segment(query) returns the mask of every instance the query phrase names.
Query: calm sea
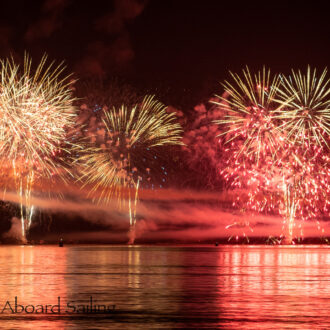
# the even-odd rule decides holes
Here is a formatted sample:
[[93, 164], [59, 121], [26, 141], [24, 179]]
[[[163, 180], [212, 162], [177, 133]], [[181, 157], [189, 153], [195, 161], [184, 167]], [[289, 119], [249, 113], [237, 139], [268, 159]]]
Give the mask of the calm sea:
[[330, 249], [326, 246], [143, 246], [80, 246], [54, 246], [0, 246], [0, 327], [11, 329], [107, 329], [170, 329], [174, 328], [267, 329], [330, 329]]

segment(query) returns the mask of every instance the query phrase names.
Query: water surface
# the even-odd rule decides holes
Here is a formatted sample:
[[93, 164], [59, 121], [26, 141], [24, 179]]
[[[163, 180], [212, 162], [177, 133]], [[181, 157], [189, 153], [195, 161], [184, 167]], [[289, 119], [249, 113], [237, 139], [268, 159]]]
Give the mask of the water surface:
[[[23, 305], [56, 305], [60, 296], [60, 314], [46, 313], [40, 314], [28, 313], [13, 314], [8, 307], [0, 315], [1, 326], [5, 328], [38, 329], [106, 329], [166, 329], [183, 327], [233, 329], [324, 329], [330, 327], [330, 249], [326, 246], [164, 246], [80, 246], [52, 246], [0, 246], [0, 313], [8, 301], [13, 308], [17, 296], [17, 303]], [[81, 310], [80, 304], [88, 307], [91, 295], [95, 304], [110, 306], [116, 309], [106, 314], [78, 313], [67, 307], [68, 303]]]

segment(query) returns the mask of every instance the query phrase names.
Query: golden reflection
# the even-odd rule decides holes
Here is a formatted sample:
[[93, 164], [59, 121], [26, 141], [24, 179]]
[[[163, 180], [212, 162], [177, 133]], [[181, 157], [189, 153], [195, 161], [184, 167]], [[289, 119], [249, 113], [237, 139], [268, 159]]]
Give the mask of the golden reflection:
[[128, 251], [128, 263], [129, 267], [128, 276], [128, 285], [131, 287], [138, 289], [140, 288], [140, 276], [139, 276], [141, 271], [140, 262], [140, 250], [135, 248], [130, 247]]
[[[267, 247], [261, 246], [248, 247], [240, 246], [232, 249], [232, 253], [219, 253], [218, 265], [221, 270], [226, 269], [225, 276], [218, 276], [218, 295], [223, 299], [218, 299], [218, 309], [225, 315], [235, 315], [239, 318], [245, 319], [251, 326], [259, 320], [263, 320], [257, 327], [266, 329], [271, 326], [275, 328], [283, 324], [283, 320], [294, 316], [299, 322], [311, 315], [323, 316], [326, 318], [329, 308], [320, 309], [318, 296], [329, 294], [329, 284], [323, 279], [330, 275], [329, 268], [330, 257], [327, 248], [310, 247]], [[298, 324], [294, 323], [292, 327], [288, 323], [288, 328], [296, 328]]]
[[[324, 328], [328, 319], [330, 288], [329, 284], [330, 272], [330, 248], [314, 246], [198, 246], [86, 246], [80, 245], [61, 248], [54, 246], [1, 246], [0, 275], [0, 303], [11, 302], [17, 297], [20, 304], [56, 304], [59, 295], [64, 309], [67, 303], [86, 304], [92, 296], [94, 302], [108, 305], [114, 304], [119, 312], [117, 325], [121, 328], [127, 317], [131, 317], [132, 328], [146, 321], [150, 322], [150, 328], [173, 328], [177, 327], [251, 329], [298, 329]], [[33, 315], [33, 328], [84, 328], [92, 319], [96, 326], [105, 327], [109, 325], [103, 315], [96, 322], [95, 315], [91, 319], [71, 314], [67, 317], [55, 316]], [[8, 315], [2, 314], [1, 325], [7, 328], [31, 328], [30, 322], [24, 322], [24, 317], [5, 319]]]
[[[0, 266], [2, 283], [7, 285], [1, 285], [0, 298], [1, 310], [3, 311], [2, 316], [8, 317], [12, 317], [11, 328], [16, 328], [15, 322], [19, 322], [19, 328], [26, 328], [27, 324], [20, 322], [18, 317], [23, 314], [28, 315], [26, 312], [13, 314], [11, 308], [16, 312], [20, 310], [19, 304], [24, 308], [29, 305], [34, 305], [26, 310], [31, 311], [35, 311], [31, 314], [35, 319], [33, 328], [45, 328], [55, 323], [45, 318], [45, 305], [57, 305], [59, 296], [61, 301], [65, 301], [67, 291], [65, 277], [66, 271], [66, 249], [62, 248], [45, 246], [2, 246], [0, 251], [2, 259]], [[65, 325], [59, 318], [56, 322], [56, 327], [60, 328]], [[15, 301], [18, 307], [15, 311]], [[38, 309], [38, 313], [34, 312]]]

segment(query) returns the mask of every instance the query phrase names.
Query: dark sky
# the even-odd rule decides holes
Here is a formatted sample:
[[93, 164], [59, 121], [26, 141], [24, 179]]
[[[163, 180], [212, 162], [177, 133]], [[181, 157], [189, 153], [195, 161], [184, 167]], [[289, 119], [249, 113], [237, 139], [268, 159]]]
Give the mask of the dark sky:
[[70, 71], [74, 71], [80, 78], [100, 76], [107, 78], [117, 76], [146, 92], [155, 91], [168, 102], [178, 105], [183, 104], [183, 99], [190, 99], [192, 104], [199, 102], [220, 89], [218, 82], [227, 77], [228, 70], [238, 71], [247, 64], [253, 69], [258, 69], [264, 64], [276, 71], [288, 72], [292, 68], [305, 68], [307, 64], [322, 68], [328, 64], [330, 26], [327, 7], [316, 2], [288, 1], [282, 3], [277, 1], [266, 1], [262, 2], [248, 1], [243, 5], [236, 1], [152, 0], [147, 1], [133, 0], [102, 1], [62, 0], [45, 0], [21, 1], [0, 1], [0, 56], [5, 57], [11, 54], [20, 59], [25, 49], [37, 59], [46, 51], [54, 59], [65, 60]]

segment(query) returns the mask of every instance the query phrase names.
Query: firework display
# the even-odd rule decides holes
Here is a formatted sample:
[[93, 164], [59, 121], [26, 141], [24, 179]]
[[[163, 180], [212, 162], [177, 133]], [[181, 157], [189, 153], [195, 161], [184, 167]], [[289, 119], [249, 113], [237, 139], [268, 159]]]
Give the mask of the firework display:
[[[186, 162], [195, 173], [202, 172], [207, 179], [200, 182], [204, 188], [211, 189], [233, 190], [235, 197], [228, 197], [232, 209], [239, 210], [241, 215], [250, 212], [283, 217], [282, 236], [270, 240], [278, 242], [283, 239], [291, 242], [304, 237], [303, 221], [314, 220], [320, 232], [325, 233], [319, 221], [329, 215], [330, 175], [329, 161], [330, 111], [330, 81], [325, 70], [318, 74], [317, 70], [307, 67], [306, 72], [292, 70], [292, 75], [272, 74], [270, 70], [263, 68], [254, 74], [246, 67], [241, 74], [230, 73], [230, 79], [223, 82], [223, 93], [211, 100], [209, 108], [197, 105], [189, 127], [177, 110], [166, 107], [152, 96], [140, 97], [128, 88], [121, 91], [119, 87], [107, 96], [105, 86], [99, 94], [91, 90], [87, 98], [93, 105], [82, 104], [78, 115], [73, 105], [75, 101], [70, 76], [64, 76], [64, 65], [47, 64], [47, 56], [43, 57], [33, 71], [31, 57], [25, 56], [23, 66], [18, 66], [13, 59], [0, 60], [0, 158], [2, 191], [15, 192], [20, 209], [20, 218], [23, 240], [31, 225], [35, 206], [31, 201], [33, 196], [37, 196], [59, 178], [63, 180], [69, 176], [89, 191], [85, 197], [98, 204], [112, 204], [127, 211], [130, 227], [134, 229], [138, 216], [137, 208], [141, 189], [151, 189], [162, 188], [166, 181], [170, 166], [168, 154], [170, 146], [183, 145]], [[238, 229], [243, 233], [243, 241], [249, 242], [248, 233], [254, 233], [253, 222], [236, 219], [225, 227], [228, 231]], [[186, 124], [186, 131], [182, 139], [182, 129], [179, 119]], [[117, 106], [123, 99], [127, 99], [123, 106]], [[118, 98], [117, 102], [109, 100]]]
[[55, 67], [54, 63], [46, 64], [47, 56], [43, 57], [34, 71], [32, 69], [32, 59], [25, 55], [23, 68], [10, 59], [0, 61], [0, 159], [0, 163], [5, 180], [2, 181], [5, 189], [16, 189], [19, 198], [21, 213], [22, 233], [23, 237], [31, 224], [33, 213], [33, 205], [31, 205], [31, 196], [34, 186], [43, 178], [51, 179], [55, 176], [63, 176], [62, 156], [69, 151], [65, 148], [66, 136], [66, 129], [73, 125], [75, 116], [72, 104], [73, 98], [71, 91], [69, 76], [62, 77], [64, 68], [62, 64]]
[[118, 109], [105, 109], [101, 122], [97, 124], [96, 135], [91, 134], [89, 147], [80, 157], [78, 161], [81, 166], [81, 181], [86, 185], [91, 186], [91, 193], [100, 202], [108, 203], [113, 199], [118, 201], [120, 205], [128, 204], [130, 225], [134, 227], [136, 220], [136, 207], [140, 188], [144, 181], [148, 183], [151, 179], [158, 150], [165, 146], [182, 144], [181, 139], [181, 126], [177, 123], [175, 114], [166, 112], [166, 107], [151, 96], [146, 96], [141, 103], [130, 108], [123, 105]]
[[[226, 112], [225, 118], [215, 122], [225, 127], [219, 138], [224, 161], [219, 167], [219, 172], [225, 179], [229, 188], [246, 190], [246, 193], [240, 194], [233, 203], [234, 207], [251, 209], [255, 211], [282, 215], [284, 220], [285, 235], [291, 242], [294, 236], [303, 236], [301, 224], [297, 225], [295, 219], [304, 220], [315, 219], [329, 213], [329, 203], [328, 198], [330, 191], [329, 179], [330, 175], [328, 151], [329, 131], [329, 111], [327, 97], [329, 93], [328, 82], [325, 70], [319, 79], [308, 67], [306, 75], [293, 72], [292, 77], [276, 76], [270, 79], [270, 72], [264, 69], [253, 77], [248, 69], [244, 70], [242, 79], [236, 74], [231, 74], [234, 82], [224, 82], [224, 88], [229, 96], [226, 100], [220, 97], [221, 102], [214, 102]], [[294, 234], [294, 227], [300, 228], [299, 234]]]

